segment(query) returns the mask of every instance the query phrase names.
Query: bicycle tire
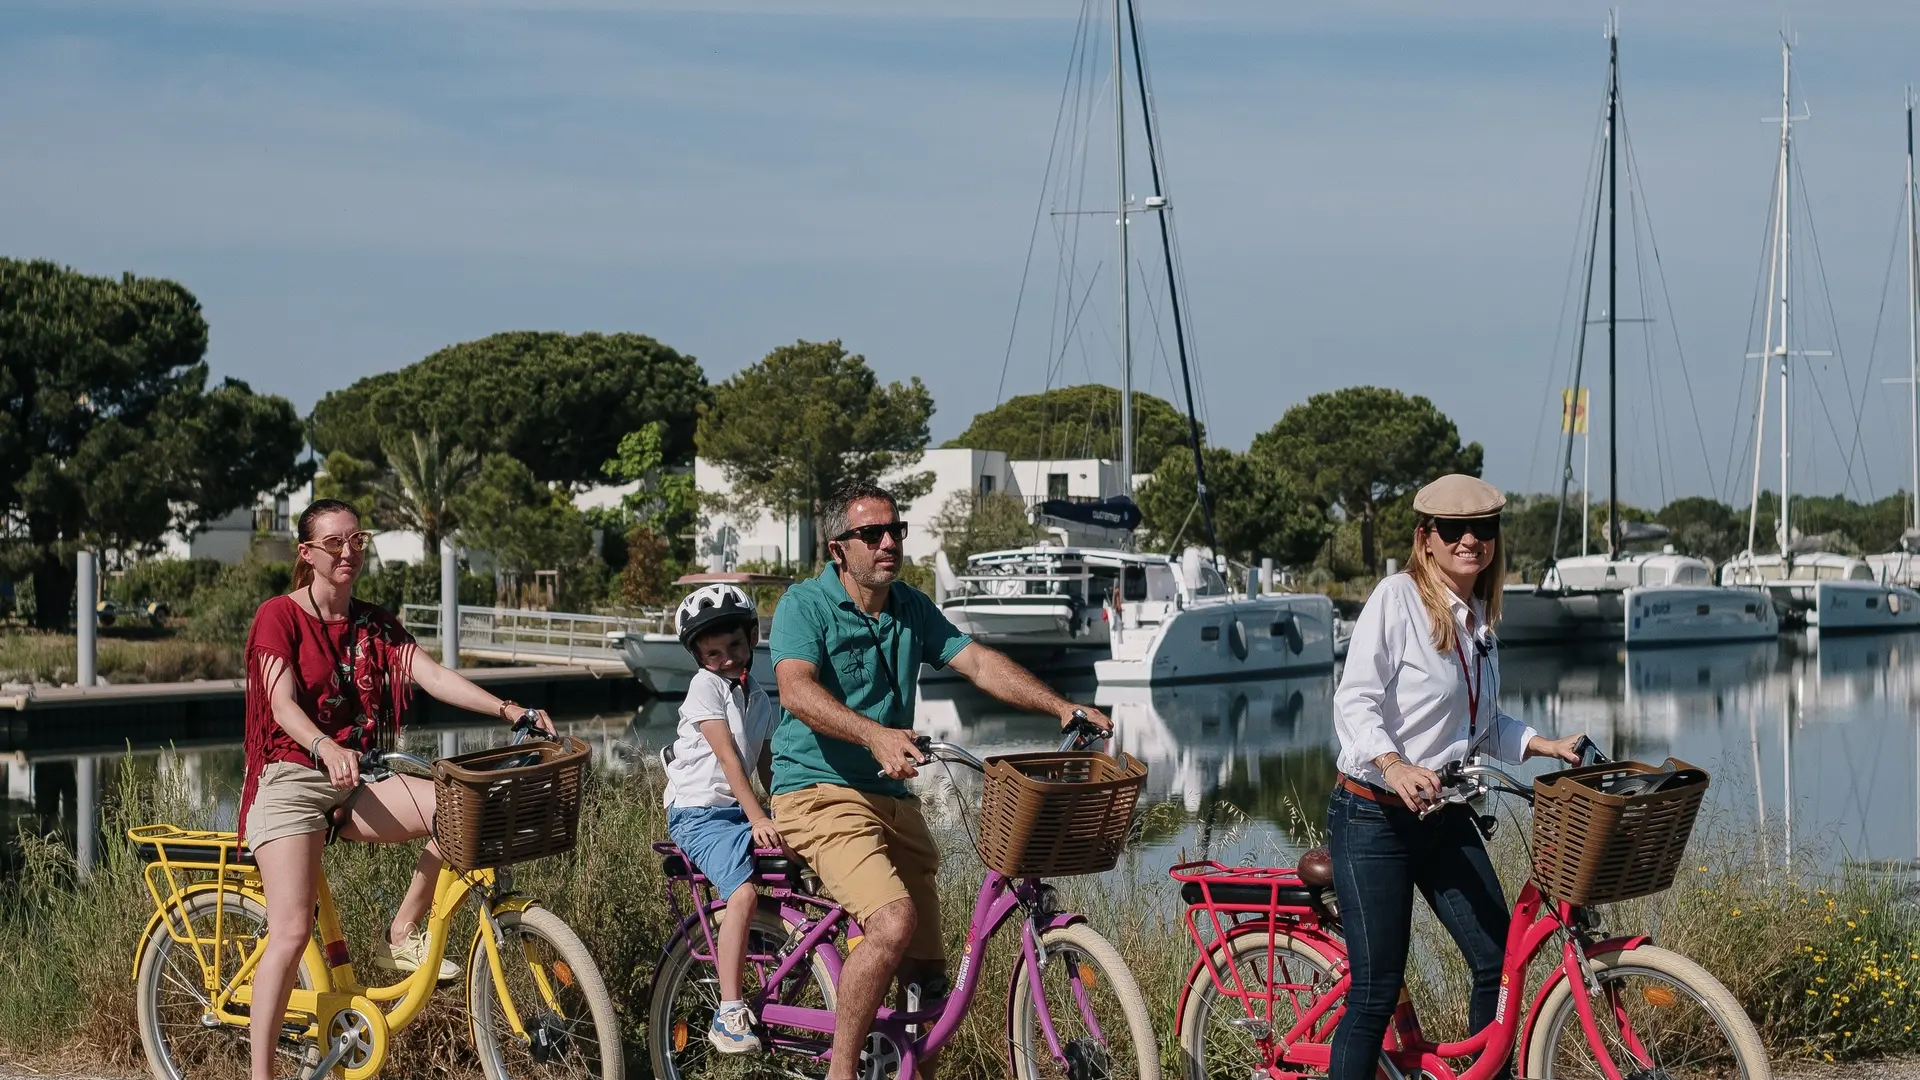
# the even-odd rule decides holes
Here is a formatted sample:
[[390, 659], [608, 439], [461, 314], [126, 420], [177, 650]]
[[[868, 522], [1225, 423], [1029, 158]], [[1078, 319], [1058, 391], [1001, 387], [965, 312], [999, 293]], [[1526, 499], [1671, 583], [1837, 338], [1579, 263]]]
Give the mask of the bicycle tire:
[[[537, 906], [520, 911], [503, 911], [494, 916], [502, 934], [500, 954], [504, 980], [523, 1025], [533, 1033], [524, 1045], [496, 1009], [495, 986], [483, 939], [477, 934], [467, 964], [469, 1022], [474, 1047], [487, 1080], [510, 1080], [532, 1076], [571, 1076], [624, 1080], [624, 1053], [617, 1014], [599, 969], [574, 931], [557, 914]], [[540, 993], [539, 981], [558, 984], [553, 996], [565, 998], [558, 1011]], [[523, 966], [528, 944], [543, 941], [549, 954]], [[536, 977], [534, 964], [545, 970]]]
[[[656, 1080], [682, 1080], [713, 1075], [713, 1070], [700, 1065], [713, 1055], [704, 1037], [718, 1002], [717, 982], [698, 995], [698, 1008], [684, 1016], [677, 1007], [690, 976], [697, 978], [703, 970], [713, 982], [712, 967], [694, 957], [689, 937], [682, 935], [661, 962], [649, 1007], [648, 1040], [649, 1055]], [[767, 906], [757, 909], [750, 937], [750, 954], [771, 954], [786, 941], [791, 928]], [[815, 955], [806, 969], [820, 1000], [802, 1003], [831, 1011], [834, 1007], [834, 988], [823, 959]], [[757, 1062], [781, 1062], [769, 1067], [771, 1075], [790, 1076], [796, 1071], [786, 1065], [797, 1062], [798, 1058], [743, 1055]], [[686, 1026], [677, 1049], [675, 1028], [683, 1022]], [[728, 1075], [739, 1075], [742, 1070], [734, 1069]], [[750, 967], [746, 977], [754, 976]]]
[[[136, 981], [136, 1013], [141, 1042], [153, 1080], [187, 1080], [190, 1074], [182, 1065], [191, 1063], [194, 1080], [211, 1075], [248, 1076], [250, 1067], [251, 1041], [247, 1026], [222, 1024], [210, 1027], [200, 1022], [209, 1000], [202, 990], [202, 967], [189, 946], [175, 940], [163, 919], [142, 943]], [[169, 911], [167, 916], [185, 918], [186, 924], [211, 938], [215, 913], [220, 917], [222, 931], [226, 936], [259, 939], [267, 925], [267, 910], [258, 902], [235, 890], [197, 892]], [[307, 1045], [291, 1049], [283, 1045], [279, 1052], [307, 1064], [317, 1060], [317, 1048]], [[229, 947], [221, 949], [223, 981], [229, 977], [228, 961], [236, 971], [244, 955]], [[303, 958], [294, 971], [294, 986], [310, 990], [314, 983]], [[166, 1022], [164, 1015], [184, 1006], [190, 1014], [185, 1024]]]
[[[1046, 930], [1039, 941], [1046, 955], [1041, 976], [1044, 991], [1049, 970], [1063, 971], [1062, 982], [1078, 979], [1083, 990], [1098, 992], [1098, 983], [1105, 983], [1126, 1021], [1129, 1042], [1123, 1047], [1112, 1037], [1110, 1026], [1100, 1023], [1100, 1037], [1091, 1033], [1070, 1037], [1073, 1027], [1065, 1023], [1066, 1017], [1054, 1016], [1054, 1027], [1069, 1057], [1099, 1055], [1103, 1064], [1084, 1065], [1071, 1072], [1054, 1059], [1041, 1029], [1024, 955], [1015, 962], [1008, 1005], [1009, 1058], [1013, 1076], [1026, 1080], [1061, 1080], [1077, 1074], [1161, 1080], [1161, 1062], [1150, 1014], [1136, 980], [1116, 948], [1092, 928], [1078, 923]], [[1132, 1049], [1132, 1066], [1116, 1068], [1112, 1057], [1116, 1047], [1123, 1053]], [[1077, 954], [1082, 959], [1074, 969], [1066, 969], [1066, 959]], [[1088, 987], [1089, 965], [1096, 983]]]
[[[1225, 1046], [1209, 1052], [1214, 1007], [1224, 1002], [1233, 1003], [1216, 985], [1205, 964], [1190, 977], [1181, 997], [1179, 1043], [1185, 1080], [1240, 1080], [1269, 1066], [1246, 1033], [1221, 1031], [1219, 1042], [1246, 1044], [1231, 1056]], [[1268, 963], [1271, 940], [1273, 963], [1298, 961], [1303, 970], [1299, 974], [1310, 974], [1326, 982], [1320, 993], [1337, 982], [1336, 961], [1308, 942], [1293, 936], [1255, 930], [1230, 936], [1226, 946], [1232, 967], [1217, 967], [1222, 973], [1252, 966], [1251, 975], [1262, 982], [1256, 989], [1264, 992], [1272, 982], [1256, 965]], [[1288, 996], [1294, 1016], [1280, 1017], [1281, 1000], [1275, 1000], [1274, 1035], [1283, 1035], [1317, 996], [1317, 992], [1304, 1000]], [[1222, 944], [1215, 942], [1210, 945], [1210, 961], [1219, 966]], [[1298, 977], [1292, 969], [1285, 967], [1283, 977], [1290, 981]]]
[[[1718, 980], [1692, 960], [1657, 946], [1643, 945], [1629, 949], [1609, 951], [1589, 958], [1590, 967], [1603, 987], [1636, 976], [1648, 976], [1671, 989], [1656, 996], [1652, 986], [1640, 993], [1644, 1004], [1663, 1013], [1683, 1004], [1675, 990], [1685, 992], [1725, 1037], [1732, 1061], [1705, 1063], [1692, 1069], [1661, 1059], [1658, 1067], [1675, 1080], [1689, 1080], [1694, 1077], [1738, 1077], [1742, 1080], [1771, 1080], [1770, 1064], [1760, 1039], [1745, 1011]], [[1601, 1075], [1591, 1062], [1592, 1049], [1579, 1022], [1570, 986], [1563, 979], [1541, 1004], [1526, 1051], [1527, 1075], [1545, 1080], [1560, 1080]], [[1596, 1019], [1604, 1035], [1615, 1028], [1607, 1010], [1596, 1005]], [[1577, 1051], [1584, 1051], [1589, 1066], [1582, 1069]], [[1648, 1050], [1659, 1054], [1658, 1045]]]

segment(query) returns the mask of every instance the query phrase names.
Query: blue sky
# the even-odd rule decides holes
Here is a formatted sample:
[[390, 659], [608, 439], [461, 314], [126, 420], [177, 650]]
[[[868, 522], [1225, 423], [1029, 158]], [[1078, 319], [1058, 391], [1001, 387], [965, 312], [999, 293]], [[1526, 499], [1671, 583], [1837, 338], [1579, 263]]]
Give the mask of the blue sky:
[[[1079, 6], [1075, 0], [520, 3], [213, 1], [186, 4], [15, 2], [0, 12], [0, 252], [183, 280], [206, 305], [215, 368], [308, 407], [327, 389], [414, 361], [439, 346], [507, 329], [640, 330], [697, 356], [716, 381], [791, 339], [841, 337], [889, 379], [920, 375], [936, 395], [938, 440], [993, 403]], [[1508, 488], [1543, 489], [1554, 473], [1537, 422], [1561, 378], [1554, 343], [1604, 78], [1603, 7], [1519, 0], [1302, 6], [1245, 0], [1141, 0], [1213, 434], [1239, 448], [1308, 394], [1366, 381], [1428, 395], [1488, 449], [1487, 476]], [[1720, 1], [1624, 8], [1622, 50], [1628, 120], [1674, 309], [1660, 302], [1659, 406], [1637, 350], [1623, 367], [1623, 494], [1637, 503], [1729, 489], [1730, 446], [1749, 437], [1752, 377], [1740, 390], [1775, 151], [1780, 18], [1794, 16], [1797, 72], [1814, 115], [1797, 140], [1844, 361], [1818, 361], [1795, 435], [1797, 488], [1841, 490], [1882, 495], [1903, 485], [1907, 456], [1904, 399], [1878, 379], [1905, 373], [1905, 331], [1897, 280], [1868, 366], [1900, 194], [1902, 88], [1920, 77], [1920, 9], [1901, 3], [1826, 4], [1799, 11]], [[1041, 389], [1047, 360], [1024, 347], [1008, 362], [1007, 394]], [[1831, 348], [1823, 301], [1805, 310], [1806, 348]], [[1098, 349], [1067, 380], [1112, 376]], [[1677, 329], [1694, 395], [1688, 402], [1671, 342]], [[1166, 371], [1152, 362], [1142, 383], [1165, 393]], [[1857, 438], [1846, 396], [1867, 396]]]

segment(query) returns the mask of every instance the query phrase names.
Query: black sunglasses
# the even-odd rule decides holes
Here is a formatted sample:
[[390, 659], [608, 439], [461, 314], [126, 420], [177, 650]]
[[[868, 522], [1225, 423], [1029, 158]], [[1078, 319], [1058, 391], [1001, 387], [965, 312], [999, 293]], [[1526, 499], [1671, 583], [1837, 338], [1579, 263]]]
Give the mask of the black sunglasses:
[[1499, 539], [1501, 519], [1497, 515], [1488, 517], [1468, 518], [1434, 518], [1429, 527], [1447, 544], [1457, 543], [1470, 532], [1478, 539], [1484, 542]]
[[872, 524], [850, 528], [832, 539], [841, 542], [856, 538], [869, 547], [876, 547], [883, 536], [891, 536], [898, 542], [903, 540], [908, 532], [908, 523], [904, 521], [895, 521], [890, 523]]

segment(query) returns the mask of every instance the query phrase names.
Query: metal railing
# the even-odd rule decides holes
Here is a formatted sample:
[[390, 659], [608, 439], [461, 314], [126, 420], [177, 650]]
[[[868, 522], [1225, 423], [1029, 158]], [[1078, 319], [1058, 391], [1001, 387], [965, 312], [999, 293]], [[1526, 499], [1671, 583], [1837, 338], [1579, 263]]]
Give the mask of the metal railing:
[[[662, 616], [646, 613], [633, 617], [596, 615], [509, 608], [463, 606], [459, 608], [459, 643], [462, 652], [502, 659], [537, 661], [620, 661], [620, 654], [606, 638], [613, 631], [652, 632], [660, 628]], [[402, 624], [417, 637], [439, 639], [441, 629], [439, 606], [407, 603], [402, 610]]]

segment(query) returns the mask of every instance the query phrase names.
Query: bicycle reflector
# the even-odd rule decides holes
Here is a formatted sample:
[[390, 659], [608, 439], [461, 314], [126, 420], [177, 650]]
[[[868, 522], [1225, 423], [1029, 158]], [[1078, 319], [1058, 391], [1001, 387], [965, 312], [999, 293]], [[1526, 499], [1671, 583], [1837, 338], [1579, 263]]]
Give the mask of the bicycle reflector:
[[689, 1041], [689, 1027], [685, 1020], [676, 1020], [672, 1029], [672, 1043], [675, 1054], [684, 1051]]
[[1090, 990], [1096, 986], [1098, 981], [1096, 970], [1091, 964], [1082, 961], [1078, 966], [1078, 973], [1079, 979], [1083, 986]]
[[1669, 1008], [1679, 1004], [1679, 995], [1672, 989], [1665, 986], [1646, 986], [1641, 991], [1641, 995], [1648, 1004], [1658, 1008]]
[[563, 961], [556, 961], [552, 965], [555, 976], [562, 986], [571, 988], [575, 982], [574, 975], [570, 965]]

